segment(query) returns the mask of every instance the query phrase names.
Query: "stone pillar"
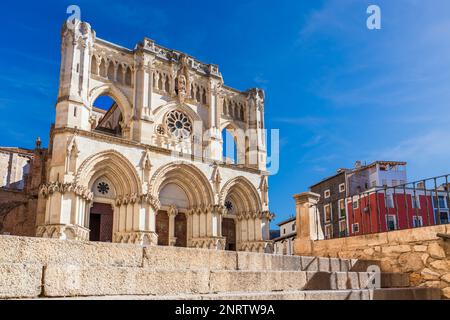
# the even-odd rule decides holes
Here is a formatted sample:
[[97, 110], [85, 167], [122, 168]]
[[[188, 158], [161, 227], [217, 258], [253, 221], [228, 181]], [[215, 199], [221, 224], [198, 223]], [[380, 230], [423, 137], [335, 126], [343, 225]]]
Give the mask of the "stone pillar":
[[41, 200], [45, 199], [46, 203], [46, 208], [44, 222], [42, 225], [37, 225], [36, 234], [39, 237], [75, 240], [89, 240], [89, 230], [85, 225], [90, 221], [84, 221], [83, 211], [86, 206], [92, 199], [92, 193], [83, 188], [70, 183], [51, 182], [46, 184], [41, 187], [39, 196]]
[[146, 194], [139, 197], [134, 194], [132, 195], [124, 196], [116, 198], [116, 207], [114, 213], [118, 217], [114, 217], [114, 223], [113, 227], [114, 233], [113, 238], [113, 242], [122, 243], [130, 243], [144, 245], [157, 245], [158, 237], [156, 233], [156, 215], [159, 205], [150, 195]]
[[208, 144], [209, 148], [208, 153], [209, 158], [214, 160], [221, 161], [223, 157], [222, 148], [222, 138], [220, 130], [220, 120], [221, 104], [220, 89], [221, 85], [219, 82], [211, 80], [208, 91], [209, 111], [209, 125], [208, 130], [205, 136], [205, 139], [208, 139]]
[[171, 206], [167, 212], [167, 213], [169, 217], [169, 246], [175, 246], [177, 238], [175, 236], [175, 219], [178, 213], [178, 211], [176, 207], [175, 206]]
[[294, 195], [296, 206], [296, 222], [297, 236], [294, 242], [294, 253], [297, 255], [312, 255], [313, 251], [313, 241], [324, 239], [322, 228], [320, 223], [320, 219], [318, 211], [316, 207], [320, 197], [320, 195], [309, 192]]

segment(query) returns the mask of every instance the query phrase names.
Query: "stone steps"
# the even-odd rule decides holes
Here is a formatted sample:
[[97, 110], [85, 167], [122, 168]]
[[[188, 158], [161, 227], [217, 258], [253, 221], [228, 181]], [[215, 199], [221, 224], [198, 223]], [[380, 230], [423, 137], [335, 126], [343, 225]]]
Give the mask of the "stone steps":
[[214, 250], [167, 247], [147, 247], [136, 245], [53, 240], [47, 239], [0, 236], [0, 298], [28, 298], [95, 297], [122, 297], [165, 298], [176, 297], [190, 299], [368, 299], [416, 298], [421, 299], [435, 298], [436, 290], [427, 288], [409, 288], [409, 277], [405, 274], [384, 273], [380, 275], [381, 289], [374, 290], [371, 297], [367, 288], [369, 274], [367, 268], [371, 266], [378, 266], [378, 262], [342, 259], [272, 255], [243, 252], [227, 252]]
[[[154, 270], [142, 267], [79, 266], [73, 265], [49, 265], [45, 266], [16, 264], [0, 265], [0, 297], [5, 298], [45, 296], [49, 297], [119, 295], [155, 295], [162, 296], [182, 293], [187, 294], [199, 294], [220, 293], [236, 291], [268, 292], [290, 290], [330, 290], [363, 289], [367, 288], [369, 284], [369, 273], [363, 272], [326, 272], [304, 271], [285, 271], [201, 270]], [[407, 274], [383, 273], [380, 280], [381, 287], [408, 287], [410, 282]]]
[[308, 291], [297, 290], [277, 292], [231, 292], [215, 294], [182, 294], [161, 296], [153, 295], [132, 295], [98, 296], [72, 297], [42, 298], [35, 298], [41, 300], [440, 300], [440, 290], [435, 288], [434, 289], [426, 288], [384, 288], [386, 289], [368, 290], [330, 290]]
[[291, 271], [309, 271], [342, 272], [353, 271], [362, 272], [367, 271], [367, 267], [371, 265], [379, 265], [379, 261], [369, 261], [329, 258], [289, 256], [241, 252], [232, 252], [202, 249], [154, 246], [148, 247], [137, 245], [73, 241], [66, 241], [51, 239], [33, 238], [9, 236], [0, 236], [0, 263], [15, 263], [45, 265], [60, 264], [92, 266], [144, 267], [156, 270], [162, 269], [167, 270], [198, 270], [202, 269], [209, 270], [245, 270], [274, 271], [278, 270]]

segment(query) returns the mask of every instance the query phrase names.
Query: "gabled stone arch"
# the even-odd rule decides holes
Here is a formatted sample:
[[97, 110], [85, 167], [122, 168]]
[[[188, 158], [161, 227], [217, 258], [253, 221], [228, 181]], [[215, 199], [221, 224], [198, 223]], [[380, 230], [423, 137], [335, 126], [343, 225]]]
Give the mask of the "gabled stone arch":
[[193, 208], [206, 208], [212, 206], [214, 202], [213, 190], [206, 176], [196, 167], [188, 163], [182, 162], [177, 162], [166, 165], [158, 169], [154, 174], [150, 182], [149, 192], [153, 197], [157, 199], [161, 190], [168, 184], [173, 183], [180, 187], [186, 194], [188, 198], [190, 207]]
[[114, 150], [108, 150], [106, 151], [100, 152], [89, 157], [83, 162], [77, 171], [75, 178], [76, 183], [90, 189], [94, 181], [103, 176], [109, 179], [114, 185], [117, 195], [128, 195], [133, 194], [140, 195], [142, 192], [142, 188], [139, 176], [136, 170], [126, 157]]
[[261, 200], [256, 189], [250, 181], [243, 176], [239, 176], [228, 181], [223, 187], [220, 193], [219, 201], [221, 206], [224, 206], [226, 200], [229, 196], [237, 200], [234, 204], [238, 206], [238, 211], [245, 212], [260, 212], [262, 209]]
[[115, 100], [122, 113], [124, 121], [129, 121], [133, 114], [133, 110], [132, 105], [126, 95], [122, 90], [115, 86], [111, 84], [104, 84], [92, 89], [89, 93], [88, 99], [89, 107], [92, 108], [95, 101], [99, 96], [104, 95], [108, 95]]

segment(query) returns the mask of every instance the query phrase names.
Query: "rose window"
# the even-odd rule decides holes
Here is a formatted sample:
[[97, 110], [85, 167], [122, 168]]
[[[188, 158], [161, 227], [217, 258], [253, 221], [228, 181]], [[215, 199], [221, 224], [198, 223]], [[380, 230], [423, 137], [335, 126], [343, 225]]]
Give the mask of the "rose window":
[[173, 111], [168, 114], [166, 119], [166, 123], [168, 131], [173, 136], [179, 139], [184, 139], [188, 138], [191, 134], [192, 130], [192, 125], [190, 121], [186, 115], [181, 112], [177, 111]]
[[231, 201], [227, 200], [226, 202], [225, 200], [225, 207], [229, 213], [232, 213], [233, 209], [233, 205]]
[[100, 193], [104, 195], [107, 194], [108, 194], [110, 188], [108, 184], [104, 182], [100, 182], [97, 187], [97, 189]]

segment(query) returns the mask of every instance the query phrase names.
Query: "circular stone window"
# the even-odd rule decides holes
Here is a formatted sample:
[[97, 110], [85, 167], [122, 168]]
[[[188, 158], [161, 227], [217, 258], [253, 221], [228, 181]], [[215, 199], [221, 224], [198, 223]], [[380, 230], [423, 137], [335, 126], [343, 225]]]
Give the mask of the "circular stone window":
[[104, 182], [100, 182], [97, 186], [97, 188], [98, 192], [99, 192], [104, 195], [107, 194], [108, 194], [110, 188], [108, 184]]
[[226, 201], [225, 202], [225, 208], [227, 209], [228, 213], [232, 213], [234, 208], [232, 202], [228, 200]]
[[184, 139], [188, 138], [191, 134], [192, 130], [192, 125], [189, 119], [186, 115], [179, 111], [175, 111], [170, 112], [167, 116], [166, 121], [167, 128], [169, 133], [173, 136], [178, 139]]

